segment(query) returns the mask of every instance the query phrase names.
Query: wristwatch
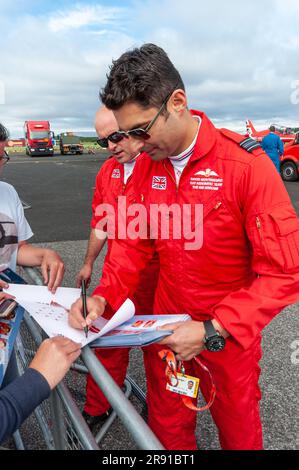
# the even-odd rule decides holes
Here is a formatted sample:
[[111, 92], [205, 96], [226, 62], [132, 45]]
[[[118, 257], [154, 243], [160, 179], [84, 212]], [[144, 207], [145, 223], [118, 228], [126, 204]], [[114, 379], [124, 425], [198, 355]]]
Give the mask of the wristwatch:
[[204, 341], [207, 350], [211, 352], [218, 352], [223, 350], [225, 346], [225, 339], [214, 327], [211, 320], [208, 320], [203, 322], [206, 334]]

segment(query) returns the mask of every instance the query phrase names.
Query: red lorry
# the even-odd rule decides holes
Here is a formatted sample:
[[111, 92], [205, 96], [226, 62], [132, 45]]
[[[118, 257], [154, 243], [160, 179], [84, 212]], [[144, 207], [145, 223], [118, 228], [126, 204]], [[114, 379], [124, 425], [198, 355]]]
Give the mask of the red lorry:
[[53, 140], [53, 134], [50, 129], [50, 125], [49, 121], [25, 121], [24, 128], [25, 137], [26, 145], [26, 154], [32, 156], [39, 155], [52, 156], [54, 155]]
[[284, 145], [284, 153], [281, 159], [281, 175], [284, 181], [294, 181], [298, 180], [299, 176], [299, 133], [297, 133], [293, 141]]

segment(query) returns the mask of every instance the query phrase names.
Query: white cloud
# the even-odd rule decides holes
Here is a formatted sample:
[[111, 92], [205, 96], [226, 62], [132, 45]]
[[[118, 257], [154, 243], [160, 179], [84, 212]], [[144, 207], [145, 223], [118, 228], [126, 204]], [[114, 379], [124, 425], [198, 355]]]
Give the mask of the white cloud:
[[108, 4], [90, 4], [86, 1], [66, 9], [35, 15], [6, 14], [4, 9], [0, 17], [1, 51], [0, 81], [5, 88], [5, 104], [0, 104], [0, 120], [7, 124], [15, 135], [20, 135], [24, 119], [50, 119], [55, 130], [68, 130], [92, 129], [95, 110], [99, 106], [98, 91], [104, 85], [109, 64], [128, 48], [147, 42], [153, 42], [164, 47], [185, 81], [190, 107], [202, 109], [220, 126], [228, 126], [245, 131], [245, 119], [250, 118], [261, 128], [274, 121], [290, 124], [298, 124], [298, 107], [291, 103], [292, 83], [299, 79], [298, 58], [298, 1], [287, 0], [287, 4], [280, 1], [267, 0], [246, 2], [214, 0], [187, 0], [182, 4], [181, 0], [147, 0], [114, 4], [113, 0]]
[[72, 29], [55, 32], [48, 29], [49, 20], [47, 15], [34, 16], [27, 14], [26, 16], [14, 17], [10, 25], [8, 17], [0, 19], [1, 41], [1, 55], [0, 82], [5, 89], [5, 104], [0, 106], [0, 122], [6, 123], [13, 135], [21, 135], [23, 123], [27, 119], [40, 119], [51, 120], [54, 131], [69, 130], [79, 131], [88, 129], [93, 132], [94, 115], [99, 104], [99, 90], [104, 85], [112, 54], [116, 57], [122, 53], [123, 47], [128, 48], [133, 44], [132, 38], [124, 32], [122, 23], [120, 30], [105, 26], [106, 34], [102, 30], [100, 25], [91, 31], [87, 29]]
[[298, 1], [283, 3], [270, 0], [248, 2], [212, 0], [207, 1], [187, 0], [183, 4], [178, 0], [149, 0], [142, 3], [143, 7], [139, 13], [142, 20], [142, 37], [144, 41], [156, 43], [164, 47], [182, 75], [188, 91], [190, 106], [204, 109], [215, 120], [237, 124], [249, 117], [267, 125], [274, 119], [298, 125], [298, 109], [291, 102], [291, 85], [293, 80], [299, 79], [298, 65], [295, 52], [298, 41]]
[[78, 5], [72, 10], [61, 10], [57, 12], [50, 18], [48, 23], [50, 31], [54, 32], [54, 33], [71, 29], [76, 29], [87, 26], [95, 26], [111, 24], [115, 23], [123, 14], [125, 10], [123, 8], [115, 7], [110, 7], [99, 5]]

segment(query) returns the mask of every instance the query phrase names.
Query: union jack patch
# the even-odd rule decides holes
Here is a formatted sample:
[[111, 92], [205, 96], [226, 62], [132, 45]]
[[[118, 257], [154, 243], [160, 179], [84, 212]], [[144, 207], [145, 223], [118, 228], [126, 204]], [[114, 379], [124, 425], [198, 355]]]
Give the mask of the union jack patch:
[[162, 190], [166, 190], [166, 187], [167, 181], [165, 176], [153, 176], [152, 183], [152, 188], [155, 189]]
[[114, 178], [120, 178], [121, 174], [120, 176], [120, 170], [118, 169], [114, 169], [111, 177]]

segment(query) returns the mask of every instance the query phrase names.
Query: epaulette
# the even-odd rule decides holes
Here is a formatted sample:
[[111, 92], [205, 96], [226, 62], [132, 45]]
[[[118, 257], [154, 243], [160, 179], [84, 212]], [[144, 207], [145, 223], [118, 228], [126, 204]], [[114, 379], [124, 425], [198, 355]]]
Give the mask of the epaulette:
[[262, 148], [260, 144], [255, 140], [249, 137], [245, 139], [241, 142], [239, 144], [242, 148], [251, 153], [255, 150], [257, 149], [261, 149]]
[[258, 149], [262, 150], [262, 148], [260, 144], [255, 140], [249, 137], [243, 137], [245, 136], [234, 132], [227, 129], [220, 129], [220, 131], [223, 135], [236, 143], [242, 148], [248, 152], [252, 153], [253, 151]]

